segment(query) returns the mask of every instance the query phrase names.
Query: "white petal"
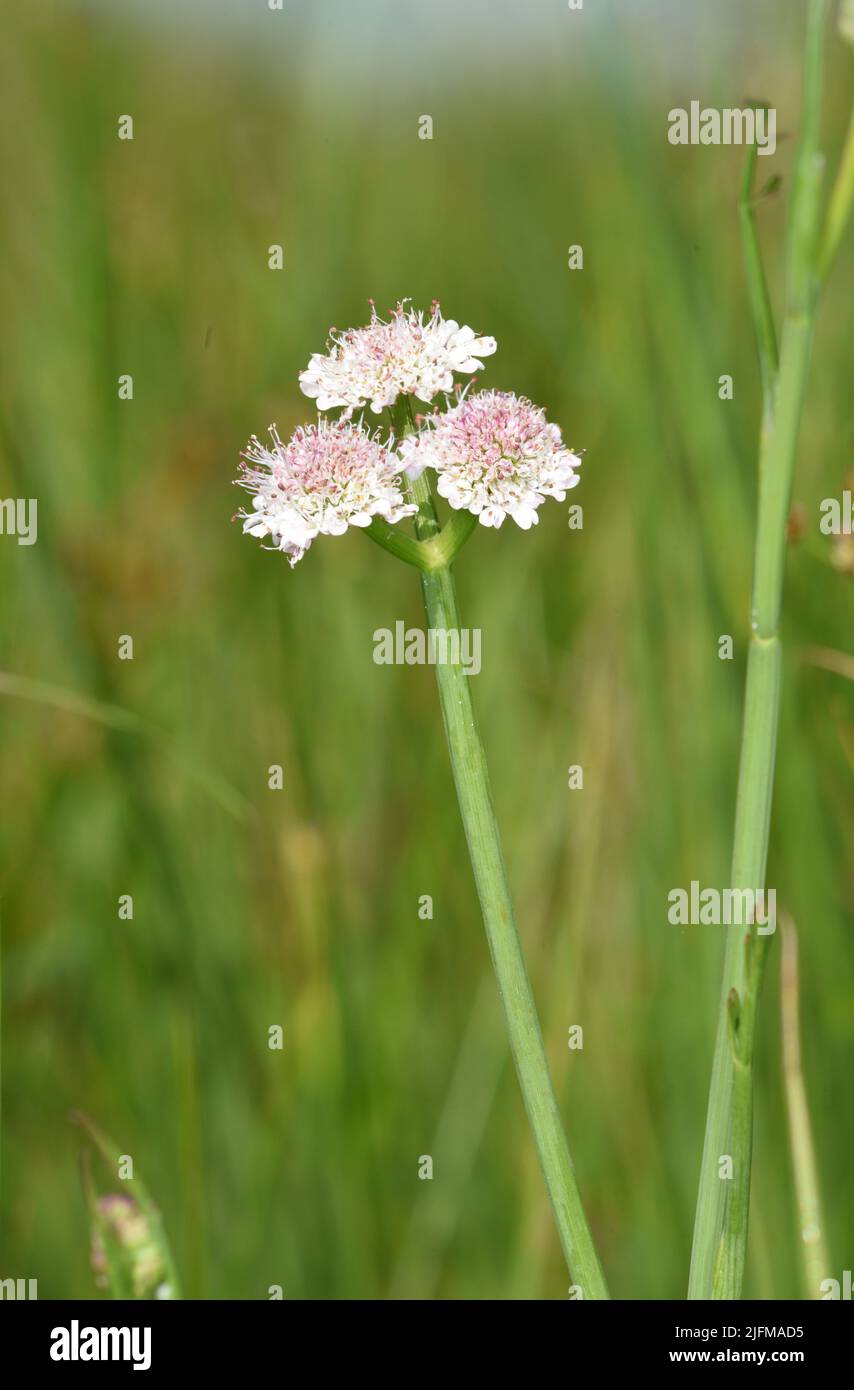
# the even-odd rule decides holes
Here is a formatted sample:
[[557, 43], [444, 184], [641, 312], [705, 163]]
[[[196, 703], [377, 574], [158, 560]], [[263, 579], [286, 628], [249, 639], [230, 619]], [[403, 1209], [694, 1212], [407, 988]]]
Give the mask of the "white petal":
[[513, 519], [520, 528], [524, 530], [530, 529], [531, 526], [538, 523], [538, 515], [536, 510], [532, 507], [521, 504], [514, 508], [511, 514]]

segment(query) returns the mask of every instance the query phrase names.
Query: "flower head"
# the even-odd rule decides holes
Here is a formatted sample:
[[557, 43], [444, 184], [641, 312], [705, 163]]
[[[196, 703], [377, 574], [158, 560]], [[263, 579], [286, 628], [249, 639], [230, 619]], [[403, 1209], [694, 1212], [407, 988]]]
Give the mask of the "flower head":
[[428, 466], [437, 472], [437, 489], [453, 509], [471, 511], [484, 526], [499, 527], [507, 514], [524, 530], [538, 521], [537, 510], [548, 495], [560, 501], [581, 480], [575, 470], [582, 464], [579, 456], [565, 448], [559, 427], [547, 421], [543, 410], [516, 394], [491, 391], [465, 396], [445, 414], [429, 415], [420, 434], [405, 440], [400, 449], [410, 475], [415, 476]]
[[254, 495], [251, 511], [240, 511], [244, 532], [260, 537], [272, 537], [273, 547], [287, 554], [292, 566], [298, 563], [318, 534], [341, 535], [351, 526], [367, 527], [375, 515], [393, 523], [417, 510], [405, 502], [400, 488], [403, 460], [359, 425], [321, 420], [316, 424], [298, 428], [286, 445], [282, 443], [274, 424], [269, 431], [274, 446], [270, 450], [254, 436], [244, 452], [243, 476], [237, 482]]
[[412, 395], [429, 404], [439, 392], [451, 391], [455, 373], [471, 373], [484, 367], [479, 358], [495, 353], [497, 345], [492, 337], [478, 337], [471, 328], [443, 318], [435, 301], [428, 316], [406, 306], [406, 301], [399, 303], [387, 322], [379, 318], [372, 303], [370, 324], [363, 328], [331, 333], [327, 354], [314, 354], [299, 378], [302, 393], [316, 400], [319, 411], [344, 406], [346, 418], [368, 403], [375, 414], [392, 405], [401, 394]]
[[[154, 1298], [172, 1298], [162, 1253], [153, 1236], [150, 1217], [143, 1212], [135, 1199], [125, 1194], [108, 1194], [96, 1199], [91, 1241], [91, 1262], [97, 1286], [104, 1288], [110, 1287], [111, 1275], [121, 1274], [131, 1287], [133, 1297], [140, 1300]], [[109, 1251], [105, 1240], [105, 1233], [109, 1242]]]

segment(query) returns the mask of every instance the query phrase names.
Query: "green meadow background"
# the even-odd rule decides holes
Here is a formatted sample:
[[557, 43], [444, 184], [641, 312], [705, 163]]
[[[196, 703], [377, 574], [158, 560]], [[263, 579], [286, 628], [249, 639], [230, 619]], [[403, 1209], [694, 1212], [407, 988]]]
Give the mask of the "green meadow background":
[[[0, 492], [38, 500], [38, 544], [0, 537], [0, 872], [2, 876], [2, 1156], [0, 1277], [38, 1278], [40, 1298], [95, 1297], [74, 1107], [109, 1131], [158, 1200], [191, 1298], [306, 1298], [566, 1298], [567, 1279], [512, 1069], [446, 758], [432, 670], [372, 663], [374, 629], [422, 622], [418, 577], [358, 534], [319, 540], [295, 571], [233, 526], [237, 455], [251, 433], [312, 418], [296, 376], [328, 333], [408, 295], [499, 339], [481, 383], [531, 395], [582, 449], [584, 530], [567, 528], [568, 504], [546, 503], [535, 532], [479, 530], [456, 563], [464, 623], [483, 630], [483, 668], [474, 685], [520, 925], [581, 1189], [615, 1297], [684, 1297], [719, 986], [721, 929], [667, 924], [671, 889], [727, 884], [748, 623], [759, 393], [737, 230], [742, 150], [669, 146], [669, 108], [764, 99], [778, 108], [778, 153], [759, 160], [762, 236], [779, 305], [785, 213], [800, 105], [801, 0], [584, 4], [316, 3], [150, 6], [33, 2], [4, 12], [0, 74], [0, 312]], [[804, 529], [787, 562], [784, 696], [769, 879], [801, 933], [804, 1055], [835, 1278], [854, 1262], [854, 1054], [852, 586], [818, 527], [820, 500], [841, 494], [853, 464], [850, 235], [822, 306], [795, 483]], [[797, 1227], [780, 1066], [779, 941], [774, 941], [763, 998], [747, 1297], [800, 1297]], [[829, 32], [824, 148], [837, 159], [854, 85], [854, 53]], [[567, 789], [568, 765], [583, 764], [584, 790]], [[584, 246], [584, 270], [567, 269], [569, 245]], [[118, 920], [119, 895], [133, 894], [133, 921]], [[133, 142], [116, 138], [122, 114], [134, 116]], [[134, 660], [117, 660], [119, 636], [133, 636]], [[266, 267], [272, 243], [284, 246], [284, 270]], [[267, 789], [272, 763], [284, 766], [284, 790]], [[733, 635], [734, 660], [718, 660], [720, 635]], [[133, 401], [117, 397], [121, 373], [133, 374]], [[717, 398], [722, 373], [734, 376], [734, 400]], [[584, 1051], [568, 1050], [570, 1026], [584, 1027]], [[433, 141], [416, 138], [423, 113], [434, 117]], [[266, 1046], [271, 1024], [284, 1027], [282, 1051]], [[422, 894], [434, 897], [433, 921], [418, 919]], [[434, 1160], [433, 1182], [417, 1178], [422, 1154]], [[103, 1192], [122, 1185], [96, 1164]]]

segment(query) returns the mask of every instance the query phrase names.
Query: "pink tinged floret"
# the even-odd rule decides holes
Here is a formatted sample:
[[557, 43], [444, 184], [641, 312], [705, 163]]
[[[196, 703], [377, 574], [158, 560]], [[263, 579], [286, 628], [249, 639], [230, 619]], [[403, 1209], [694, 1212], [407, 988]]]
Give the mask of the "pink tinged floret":
[[497, 351], [494, 338], [476, 335], [471, 328], [443, 318], [435, 300], [428, 317], [400, 302], [387, 320], [380, 319], [371, 300], [371, 322], [365, 327], [340, 333], [332, 331], [326, 354], [313, 354], [306, 370], [299, 375], [302, 392], [315, 400], [320, 411], [344, 406], [346, 418], [367, 404], [375, 414], [392, 405], [400, 395], [413, 395], [426, 403], [454, 387], [454, 374], [469, 374], [484, 367], [481, 358]]
[[284, 551], [293, 566], [300, 560], [318, 534], [343, 535], [350, 526], [367, 527], [376, 515], [393, 524], [417, 509], [405, 501], [401, 488], [402, 459], [359, 425], [321, 420], [316, 424], [298, 428], [287, 443], [282, 443], [275, 425], [270, 427], [271, 449], [254, 436], [244, 452], [238, 484], [253, 494], [252, 510], [239, 512], [245, 533], [272, 541], [272, 548]]
[[547, 420], [542, 409], [511, 393], [481, 392], [465, 396], [445, 414], [429, 415], [419, 434], [405, 441], [400, 449], [411, 478], [429, 466], [437, 473], [437, 490], [454, 509], [471, 511], [484, 526], [500, 527], [507, 514], [524, 530], [538, 522], [538, 510], [547, 496], [562, 501], [568, 491], [579, 483], [580, 457], [564, 446], [560, 429]]

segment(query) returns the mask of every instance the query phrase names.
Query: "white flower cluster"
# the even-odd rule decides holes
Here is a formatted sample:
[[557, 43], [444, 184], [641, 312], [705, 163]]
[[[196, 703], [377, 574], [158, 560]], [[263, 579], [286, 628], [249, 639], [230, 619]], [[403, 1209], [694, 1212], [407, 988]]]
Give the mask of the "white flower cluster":
[[419, 434], [405, 439], [401, 450], [411, 477], [429, 466], [437, 473], [437, 490], [453, 509], [470, 511], [484, 526], [499, 527], [508, 514], [523, 530], [538, 522], [537, 510], [548, 495], [560, 501], [581, 480], [576, 472], [582, 459], [564, 447], [559, 427], [547, 421], [542, 409], [511, 393], [480, 392], [464, 398], [445, 414], [431, 414]]
[[508, 515], [524, 530], [538, 522], [538, 509], [548, 496], [561, 500], [579, 481], [580, 456], [564, 447], [559, 427], [549, 422], [540, 408], [512, 393], [463, 391], [444, 413], [433, 413], [395, 449], [393, 438], [384, 443], [351, 416], [367, 404], [376, 414], [406, 395], [428, 403], [454, 388], [454, 374], [470, 374], [484, 366], [479, 359], [496, 351], [496, 341], [452, 320], [444, 320], [436, 303], [427, 316], [400, 303], [386, 322], [373, 309], [368, 326], [332, 335], [328, 353], [313, 355], [299, 382], [321, 411], [344, 407], [341, 419], [299, 427], [286, 444], [271, 426], [272, 449], [253, 437], [243, 456], [239, 484], [253, 494], [252, 509], [239, 511], [246, 533], [268, 539], [296, 565], [319, 534], [342, 535], [350, 526], [367, 527], [377, 517], [392, 525], [418, 510], [405, 494], [404, 471], [414, 480], [426, 467], [436, 472], [438, 492], [453, 509], [470, 511], [484, 526], [499, 527]]
[[316, 400], [319, 411], [344, 406], [346, 418], [367, 404], [375, 414], [393, 405], [400, 395], [411, 395], [428, 404], [440, 393], [452, 390], [455, 373], [468, 374], [484, 368], [480, 358], [495, 353], [497, 345], [493, 338], [477, 336], [471, 328], [443, 318], [435, 302], [428, 317], [400, 302], [387, 321], [379, 319], [372, 304], [371, 322], [365, 327], [331, 335], [328, 353], [312, 355], [307, 369], [299, 375], [302, 393]]
[[362, 428], [343, 421], [320, 420], [317, 424], [298, 428], [288, 443], [283, 444], [274, 425], [269, 428], [274, 448], [268, 449], [254, 435], [243, 456], [242, 476], [237, 482], [254, 494], [251, 512], [241, 512], [245, 532], [259, 538], [271, 537], [274, 547], [287, 554], [292, 566], [299, 562], [318, 534], [343, 535], [349, 526], [368, 527], [375, 515], [391, 523], [413, 514], [417, 508], [404, 500], [400, 485], [403, 462], [392, 450]]

